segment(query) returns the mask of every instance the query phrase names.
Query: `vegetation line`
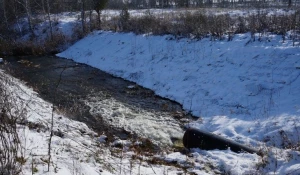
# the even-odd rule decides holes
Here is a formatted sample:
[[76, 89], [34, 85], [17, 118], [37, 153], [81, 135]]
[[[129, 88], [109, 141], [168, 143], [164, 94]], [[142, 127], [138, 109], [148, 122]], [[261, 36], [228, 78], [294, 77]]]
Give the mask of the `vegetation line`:
[[[1, 0], [0, 12], [4, 17], [4, 22], [0, 24], [0, 55], [34, 55], [53, 54], [61, 51], [90, 32], [97, 30], [110, 30], [120, 32], [132, 32], [139, 34], [150, 33], [154, 35], [161, 35], [170, 34], [176, 36], [176, 38], [189, 37], [200, 39], [205, 37], [209, 37], [213, 40], [227, 39], [230, 42], [235, 34], [240, 33], [251, 32], [253, 37], [253, 41], [258, 40], [269, 32], [282, 35], [283, 43], [286, 39], [299, 40], [300, 22], [300, 11], [297, 7], [297, 1], [282, 1], [270, 2], [256, 1], [238, 2], [230, 3], [226, 1], [219, 3], [214, 3], [211, 1], [193, 1], [177, 0], [151, 1], [130, 1], [123, 3], [116, 0], [101, 0], [63, 1], [55, 1], [43, 0], [39, 2], [30, 0]], [[81, 12], [72, 14], [78, 18], [74, 22], [71, 33], [64, 33], [59, 25], [61, 12], [73, 12]], [[133, 15], [129, 9], [136, 8], [158, 8], [162, 8], [161, 13], [158, 13], [150, 9], [141, 11], [138, 15]], [[230, 15], [228, 8], [235, 8], [233, 7], [249, 11], [248, 15]], [[289, 8], [287, 12], [269, 13], [266, 9], [271, 7], [282, 8]], [[102, 13], [104, 9], [111, 9], [116, 7], [119, 11], [119, 15], [110, 15]], [[171, 11], [164, 13], [164, 8], [169, 8], [171, 7], [175, 8]], [[258, 36], [254, 35], [256, 33], [260, 34]], [[223, 7], [220, 9], [215, 7]]]

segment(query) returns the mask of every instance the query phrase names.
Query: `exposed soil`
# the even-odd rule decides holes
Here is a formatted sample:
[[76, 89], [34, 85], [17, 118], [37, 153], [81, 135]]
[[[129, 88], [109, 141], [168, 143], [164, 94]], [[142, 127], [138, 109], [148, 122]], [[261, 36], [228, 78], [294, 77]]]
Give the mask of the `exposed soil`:
[[13, 57], [5, 58], [5, 64], [0, 65], [0, 67], [15, 77], [24, 81], [36, 91], [44, 99], [52, 103], [65, 115], [71, 118], [85, 123], [95, 131], [100, 134], [104, 132], [111, 139], [116, 136], [122, 139], [132, 138], [136, 138], [137, 134], [131, 134], [123, 129], [113, 127], [103, 120], [101, 116], [92, 116], [89, 111], [90, 109], [83, 101], [88, 95], [95, 94], [102, 94], [104, 99], [107, 96], [113, 97], [125, 105], [130, 108], [141, 108], [145, 110], [168, 113], [180, 122], [182, 118], [189, 118], [182, 109], [181, 105], [175, 102], [158, 96], [152, 91], [139, 86], [132, 82], [127, 81], [121, 78], [115, 77], [98, 69], [82, 64], [77, 63], [71, 60], [63, 59], [53, 56], [33, 57], [35, 56], [28, 56], [24, 57]]

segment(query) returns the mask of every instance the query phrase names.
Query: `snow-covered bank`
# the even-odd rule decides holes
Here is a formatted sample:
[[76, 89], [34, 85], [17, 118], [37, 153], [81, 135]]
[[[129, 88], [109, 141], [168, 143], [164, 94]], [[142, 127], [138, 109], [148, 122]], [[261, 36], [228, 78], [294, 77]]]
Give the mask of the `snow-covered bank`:
[[[102, 171], [101, 165], [95, 161], [96, 156], [93, 155], [97, 148], [96, 134], [92, 131], [83, 123], [77, 122], [69, 119], [60, 114], [54, 113], [54, 131], [62, 133], [60, 136], [54, 135], [52, 140], [51, 163], [50, 171], [47, 173], [48, 147], [48, 142], [50, 134], [50, 129], [52, 113], [52, 104], [49, 103], [39, 98], [37, 94], [18, 80], [6, 74], [0, 70], [0, 77], [6, 80], [7, 94], [15, 103], [12, 110], [21, 111], [26, 111], [25, 121], [27, 126], [21, 125], [18, 126], [19, 130], [19, 136], [21, 140], [26, 162], [24, 164], [22, 173], [26, 175], [33, 174], [50, 174], [55, 173], [63, 175], [67, 175], [76, 172], [81, 172], [85, 174], [88, 172], [95, 175]], [[107, 170], [103, 174], [110, 174]], [[84, 131], [84, 135], [80, 131]], [[103, 149], [104, 152], [107, 151]]]
[[190, 110], [195, 116], [208, 117], [219, 115], [234, 115], [247, 116], [247, 118], [259, 118], [286, 113], [291, 114], [299, 114], [300, 102], [297, 96], [300, 92], [299, 86], [300, 82], [299, 75], [299, 59], [300, 54], [299, 47], [293, 47], [290, 41], [282, 42], [281, 36], [271, 35], [264, 37], [262, 42], [251, 42], [249, 34], [236, 35], [232, 42], [222, 41], [211, 41], [207, 38], [199, 41], [185, 39], [177, 40], [171, 36], [152, 36], [104, 32], [95, 32], [77, 43], [63, 53], [57, 55], [91, 65], [120, 77], [136, 82], [143, 86], [154, 90], [157, 94], [180, 102], [186, 110]]
[[[47, 167], [48, 157], [48, 146], [52, 114], [52, 105], [40, 98], [36, 92], [29, 88], [22, 82], [6, 74], [0, 69], [0, 77], [6, 87], [6, 95], [14, 102], [12, 111], [22, 111], [26, 113], [25, 125], [18, 125], [18, 130], [25, 161], [23, 167], [22, 174], [27, 175], [35, 174], [38, 175], [52, 174], [63, 175], [72, 175], [76, 174], [87, 175], [99, 175], [122, 174], [126, 175], [133, 174], [167, 174], [174, 174], [183, 173], [182, 169], [172, 166], [167, 166], [162, 164], [154, 165], [147, 163], [147, 160], [152, 158], [139, 155], [124, 146], [123, 150], [114, 148], [113, 143], [104, 144], [104, 135], [100, 136], [88, 128], [86, 124], [69, 119], [58, 111], [54, 111], [54, 134], [52, 141], [50, 172]], [[117, 140], [114, 142], [123, 142], [131, 146], [130, 140], [124, 141]], [[162, 155], [158, 157], [163, 160], [168, 155]], [[174, 160], [170, 158], [169, 160]]]
[[[112, 74], [135, 82], [143, 86], [154, 90], [158, 95], [172, 99], [181, 103], [186, 110], [202, 119], [189, 125], [204, 129], [248, 145], [263, 148], [269, 153], [263, 160], [255, 156], [244, 157], [240, 154], [223, 151], [196, 151], [195, 156], [198, 162], [205, 161], [201, 158], [205, 155], [210, 162], [215, 162], [217, 166], [222, 166], [225, 172], [230, 172], [234, 174], [254, 173], [297, 174], [300, 168], [299, 152], [295, 151], [272, 148], [274, 146], [281, 148], [294, 148], [298, 149], [296, 145], [300, 142], [299, 136], [300, 122], [300, 68], [300, 49], [289, 40], [282, 41], [281, 36], [273, 35], [266, 35], [259, 41], [251, 41], [250, 34], [236, 34], [232, 41], [210, 41], [209, 37], [199, 41], [187, 39], [178, 40], [172, 36], [158, 36], [105, 32], [100, 31], [90, 35], [75, 44], [67, 50], [57, 55], [96, 67]], [[229, 162], [230, 158], [239, 163], [234, 166]], [[252, 171], [257, 165], [258, 169], [265, 167], [262, 171]], [[288, 155], [293, 155], [291, 160]], [[204, 165], [200, 163], [198, 168]], [[249, 161], [253, 163], [244, 163]]]

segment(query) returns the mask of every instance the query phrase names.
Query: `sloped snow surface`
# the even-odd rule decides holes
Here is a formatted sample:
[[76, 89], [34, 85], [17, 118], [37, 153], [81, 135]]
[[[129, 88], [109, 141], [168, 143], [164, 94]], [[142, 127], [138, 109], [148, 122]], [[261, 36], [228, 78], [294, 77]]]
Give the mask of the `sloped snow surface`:
[[[195, 150], [193, 157], [196, 162], [207, 160], [227, 173], [240, 174], [256, 174], [273, 172], [280, 174], [290, 173], [295, 174], [299, 173], [299, 152], [283, 148], [294, 148], [299, 143], [300, 91], [300, 51], [298, 42], [293, 44], [290, 40], [283, 41], [281, 36], [268, 34], [258, 39], [258, 33], [254, 42], [249, 33], [235, 35], [232, 41], [205, 38], [200, 40], [186, 39], [177, 39], [173, 36], [136, 35], [131, 33], [117, 33], [98, 31], [77, 42], [72, 47], [57, 55], [93, 66], [119, 77], [135, 82], [143, 86], [154, 90], [156, 94], [176, 101], [182, 104], [184, 109], [199, 117], [198, 121], [189, 124], [189, 126], [203, 129], [250, 146], [267, 150], [268, 156], [261, 158], [253, 155], [232, 153], [231, 151], [213, 151]], [[193, 171], [197, 173], [199, 169], [210, 169], [204, 164], [198, 164]], [[140, 121], [131, 121], [131, 125], [136, 124]], [[292, 155], [290, 160], [288, 155]]]

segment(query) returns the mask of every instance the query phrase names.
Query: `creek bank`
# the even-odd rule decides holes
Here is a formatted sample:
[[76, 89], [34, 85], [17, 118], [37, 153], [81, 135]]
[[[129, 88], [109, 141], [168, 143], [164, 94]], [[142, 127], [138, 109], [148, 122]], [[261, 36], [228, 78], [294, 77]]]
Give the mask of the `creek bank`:
[[[178, 132], [183, 134], [184, 125], [193, 119], [186, 113], [178, 103], [155, 95], [153, 91], [141, 87], [129, 81], [115, 77], [100, 70], [84, 64], [77, 63], [71, 60], [63, 59], [53, 56], [33, 56], [27, 57], [9, 57], [5, 59], [5, 64], [0, 66], [3, 69], [8, 73], [24, 81], [37, 92], [44, 99], [54, 104], [58, 109], [58, 111], [73, 119], [86, 123], [91, 128], [100, 134], [104, 133], [108, 136], [108, 140], [112, 141], [117, 137], [123, 139], [139, 139], [141, 136], [143, 139], [161, 139], [151, 137], [147, 138], [147, 133], [139, 135], [140, 131], [136, 132], [122, 126], [116, 126], [105, 118], [105, 114], [97, 112], [91, 112], [91, 106], [94, 102], [87, 102], [91, 98], [96, 99], [97, 102], [106, 99], [111, 98], [117, 101], [127, 108], [125, 110], [136, 111], [134, 114], [141, 114], [142, 117], [145, 113], [151, 113], [151, 117], [157, 116], [158, 119], [150, 119], [155, 123], [165, 122], [163, 117], [169, 117], [165, 120], [171, 120], [172, 125], [176, 125]], [[173, 141], [179, 139], [177, 137], [168, 138]], [[117, 117], [114, 113], [113, 119]], [[130, 113], [123, 113], [126, 115]], [[159, 140], [155, 142], [160, 142]]]

